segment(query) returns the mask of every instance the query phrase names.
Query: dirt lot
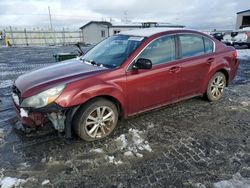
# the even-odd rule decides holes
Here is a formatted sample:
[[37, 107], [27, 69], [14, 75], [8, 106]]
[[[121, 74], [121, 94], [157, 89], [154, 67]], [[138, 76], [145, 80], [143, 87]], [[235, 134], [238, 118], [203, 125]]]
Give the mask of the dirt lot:
[[119, 126], [111, 136], [103, 141], [88, 143], [76, 138], [68, 143], [58, 137], [56, 132], [48, 126], [37, 132], [32, 132], [28, 134], [24, 134], [19, 130], [20, 124], [12, 107], [10, 95], [12, 81], [21, 74], [35, 68], [46, 66], [55, 62], [52, 56], [55, 52], [71, 51], [74, 47], [50, 47], [46, 48], [38, 47], [1, 48], [0, 50], [0, 178], [0, 186], [13, 185], [20, 187], [126, 187], [223, 187], [230, 184], [232, 188], [237, 185], [250, 186], [250, 50], [238, 50], [241, 65], [235, 82], [226, 91], [225, 97], [217, 103], [210, 103], [199, 97], [176, 104], [119, 122]]

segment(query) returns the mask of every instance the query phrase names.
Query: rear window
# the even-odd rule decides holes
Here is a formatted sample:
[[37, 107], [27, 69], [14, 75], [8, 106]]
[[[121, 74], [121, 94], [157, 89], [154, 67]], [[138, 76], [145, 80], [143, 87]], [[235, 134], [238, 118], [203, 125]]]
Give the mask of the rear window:
[[201, 55], [205, 53], [204, 50], [204, 45], [203, 38], [199, 36], [193, 35], [180, 35], [180, 39], [182, 55], [183, 58], [188, 57], [196, 56]]
[[212, 41], [210, 39], [204, 38], [205, 53], [212, 53], [214, 49], [214, 45]]

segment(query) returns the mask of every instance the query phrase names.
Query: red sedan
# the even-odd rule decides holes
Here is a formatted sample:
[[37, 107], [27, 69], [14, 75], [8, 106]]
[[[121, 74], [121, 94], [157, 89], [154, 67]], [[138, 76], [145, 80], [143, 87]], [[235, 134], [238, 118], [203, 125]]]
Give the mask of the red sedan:
[[65, 133], [67, 137], [71, 137], [71, 129], [73, 128], [79, 137], [87, 141], [91, 141], [101, 139], [107, 136], [113, 131], [117, 124], [119, 116], [126, 118], [133, 115], [172, 103], [196, 96], [206, 95], [209, 101], [218, 101], [223, 95], [225, 87], [234, 79], [239, 65], [236, 50], [203, 33], [197, 31], [184, 29], [150, 28], [124, 32], [110, 37], [101, 42], [81, 57], [30, 72], [19, 77], [13, 85], [13, 99], [16, 110], [23, 124], [28, 127], [41, 126], [49, 120], [57, 131]]

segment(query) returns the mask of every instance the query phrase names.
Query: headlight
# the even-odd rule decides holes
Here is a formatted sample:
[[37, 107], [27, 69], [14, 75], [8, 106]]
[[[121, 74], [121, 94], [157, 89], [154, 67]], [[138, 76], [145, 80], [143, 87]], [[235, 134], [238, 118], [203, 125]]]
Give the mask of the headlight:
[[62, 85], [55, 87], [42, 92], [38, 94], [27, 98], [22, 101], [21, 106], [22, 107], [27, 107], [40, 108], [45, 106], [55, 101], [59, 96], [62, 92], [65, 87], [65, 85]]

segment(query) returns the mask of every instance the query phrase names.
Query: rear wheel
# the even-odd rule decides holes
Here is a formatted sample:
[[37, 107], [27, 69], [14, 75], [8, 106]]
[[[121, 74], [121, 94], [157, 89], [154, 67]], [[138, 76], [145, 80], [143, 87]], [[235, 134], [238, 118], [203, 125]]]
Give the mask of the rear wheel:
[[116, 127], [118, 119], [118, 111], [116, 105], [111, 102], [110, 101], [103, 98], [100, 98], [88, 103], [78, 110], [74, 119], [73, 123], [74, 129], [77, 135], [82, 139], [86, 141], [93, 141], [102, 139], [109, 135], [114, 129]]
[[211, 78], [207, 87], [206, 95], [208, 99], [208, 100], [212, 102], [217, 101], [223, 96], [225, 87], [226, 87], [226, 79], [225, 75], [221, 72], [216, 72], [212, 78]]

